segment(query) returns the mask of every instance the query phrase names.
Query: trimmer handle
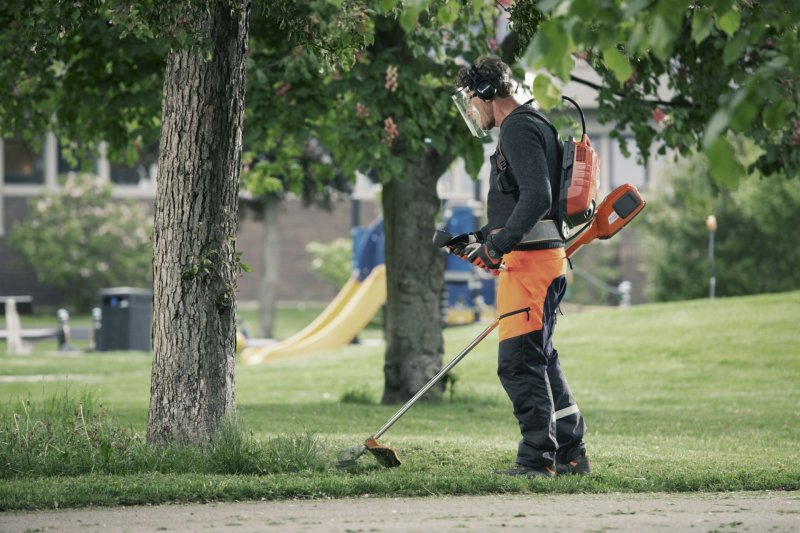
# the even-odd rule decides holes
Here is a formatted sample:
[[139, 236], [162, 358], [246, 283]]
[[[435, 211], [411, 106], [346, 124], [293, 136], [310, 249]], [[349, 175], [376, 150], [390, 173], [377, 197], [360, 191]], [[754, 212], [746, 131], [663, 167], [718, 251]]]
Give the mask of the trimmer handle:
[[433, 238], [433, 243], [437, 248], [441, 248], [447, 245], [454, 237], [448, 232], [440, 229], [436, 229]]
[[634, 185], [624, 183], [608, 195], [597, 208], [596, 213], [588, 228], [584, 229], [567, 247], [566, 254], [568, 258], [584, 245], [598, 238], [604, 240], [612, 237], [624, 227], [644, 209], [646, 202]]

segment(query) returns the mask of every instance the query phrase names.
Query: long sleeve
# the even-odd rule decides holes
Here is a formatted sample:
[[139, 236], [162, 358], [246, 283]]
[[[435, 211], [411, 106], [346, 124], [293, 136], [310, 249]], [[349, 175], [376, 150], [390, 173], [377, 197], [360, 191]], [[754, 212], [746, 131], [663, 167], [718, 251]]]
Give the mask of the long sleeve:
[[518, 196], [515, 204], [502, 229], [493, 235], [492, 242], [503, 254], [511, 251], [534, 225], [548, 213], [552, 204], [552, 196], [547, 156], [547, 144], [543, 134], [530, 117], [523, 114], [512, 114], [506, 119], [501, 130], [499, 143], [503, 154], [507, 160], [518, 189]]

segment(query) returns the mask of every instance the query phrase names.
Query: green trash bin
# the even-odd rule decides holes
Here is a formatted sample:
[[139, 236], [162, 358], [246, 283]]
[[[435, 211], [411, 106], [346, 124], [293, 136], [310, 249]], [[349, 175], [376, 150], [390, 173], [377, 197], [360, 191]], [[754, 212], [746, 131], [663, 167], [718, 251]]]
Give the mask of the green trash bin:
[[153, 309], [152, 303], [153, 299], [152, 291], [147, 289], [123, 287], [101, 289], [100, 294], [100, 302], [101, 318], [99, 322], [99, 328], [96, 332], [96, 343], [98, 351], [125, 350], [132, 350], [151, 351], [151, 324]]

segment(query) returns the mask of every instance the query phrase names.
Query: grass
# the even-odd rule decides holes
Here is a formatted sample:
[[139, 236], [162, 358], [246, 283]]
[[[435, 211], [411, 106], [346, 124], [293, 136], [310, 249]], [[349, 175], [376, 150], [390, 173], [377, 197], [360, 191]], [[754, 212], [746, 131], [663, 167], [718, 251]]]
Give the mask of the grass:
[[[142, 444], [148, 408], [150, 355], [136, 352], [60, 354], [38, 351], [29, 356], [0, 358], [0, 448], [28, 433], [13, 430], [14, 423], [37, 427], [39, 442], [28, 450], [28, 467], [9, 464], [26, 456], [18, 450], [0, 466], [0, 509], [222, 500], [440, 494], [770, 490], [800, 490], [800, 331], [800, 292], [585, 311], [560, 317], [556, 343], [571, 386], [589, 426], [587, 442], [595, 474], [584, 478], [561, 477], [553, 481], [509, 479], [491, 472], [512, 463], [518, 437], [517, 424], [495, 374], [496, 334], [483, 341], [455, 370], [455, 387], [441, 402], [417, 404], [380, 441], [396, 448], [405, 465], [387, 471], [366, 455], [351, 472], [334, 468], [339, 448], [357, 445], [386, 421], [399, 407], [378, 405], [382, 390], [382, 346], [352, 345], [343, 350], [257, 366], [238, 366], [236, 378], [240, 428], [231, 427], [215, 446], [205, 450], [167, 450], [155, 455]], [[477, 325], [446, 329], [446, 360], [460, 351], [485, 326]], [[48, 442], [70, 444], [71, 456], [57, 461]], [[299, 330], [312, 316], [295, 322]], [[29, 375], [53, 381], [28, 381]], [[49, 420], [53, 435], [47, 433], [45, 420]]]

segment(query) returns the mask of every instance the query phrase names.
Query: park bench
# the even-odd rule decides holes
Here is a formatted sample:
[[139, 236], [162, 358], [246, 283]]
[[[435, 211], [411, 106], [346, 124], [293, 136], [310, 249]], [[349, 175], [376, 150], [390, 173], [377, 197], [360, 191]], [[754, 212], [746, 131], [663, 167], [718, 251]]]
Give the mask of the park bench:
[[37, 341], [47, 339], [56, 339], [60, 350], [70, 350], [69, 341], [73, 339], [90, 339], [92, 331], [88, 328], [71, 329], [68, 324], [68, 314], [64, 311], [59, 311], [59, 326], [50, 328], [22, 328], [19, 318], [20, 315], [33, 315], [33, 300], [32, 296], [0, 296], [0, 314], [5, 317], [6, 329], [0, 329], [0, 340], [8, 341], [8, 353], [26, 353], [27, 348], [22, 341]]

